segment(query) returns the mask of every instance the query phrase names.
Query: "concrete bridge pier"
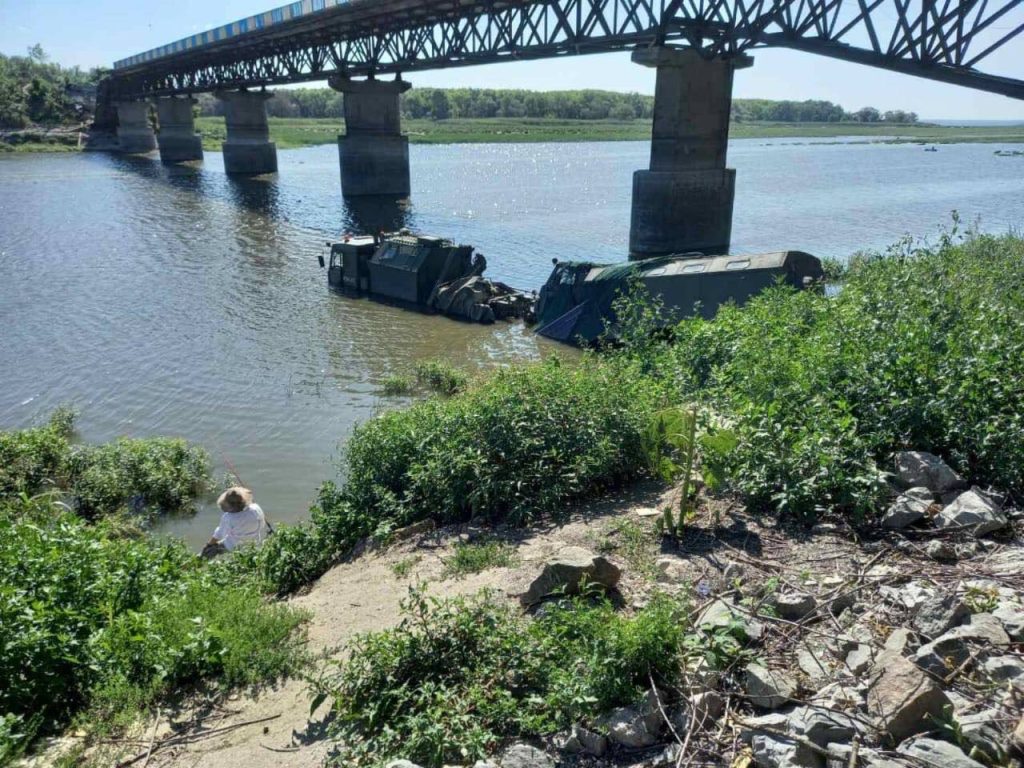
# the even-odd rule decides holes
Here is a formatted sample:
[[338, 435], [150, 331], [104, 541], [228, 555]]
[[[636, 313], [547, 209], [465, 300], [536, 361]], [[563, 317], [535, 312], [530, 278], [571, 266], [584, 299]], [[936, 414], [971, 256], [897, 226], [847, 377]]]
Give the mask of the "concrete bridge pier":
[[335, 76], [329, 79], [330, 87], [344, 94], [344, 109], [346, 133], [338, 137], [342, 192], [347, 197], [378, 195], [405, 197], [410, 194], [410, 182], [408, 137], [401, 133], [399, 98], [412, 85], [397, 78], [393, 81], [378, 81], [374, 79], [355, 81], [343, 76]]
[[274, 95], [266, 91], [256, 92], [240, 91], [217, 91], [214, 96], [224, 102], [227, 137], [223, 145], [224, 166], [227, 173], [253, 175], [277, 172], [276, 145], [270, 141], [265, 102]]
[[189, 97], [160, 97], [155, 100], [159, 121], [159, 130], [157, 141], [162, 162], [167, 164], [200, 160], [204, 159], [200, 135], [196, 134], [192, 107], [197, 102]]
[[730, 245], [736, 170], [726, 168], [727, 147], [734, 70], [752, 65], [750, 56], [705, 60], [695, 50], [655, 47], [633, 51], [633, 62], [657, 69], [651, 148], [650, 169], [634, 173], [630, 239], [630, 259], [643, 259], [692, 250], [712, 254], [727, 253]]
[[156, 138], [149, 120], [149, 103], [145, 101], [120, 101], [115, 104], [118, 120], [117, 134], [119, 151], [128, 154], [144, 154], [156, 150]]

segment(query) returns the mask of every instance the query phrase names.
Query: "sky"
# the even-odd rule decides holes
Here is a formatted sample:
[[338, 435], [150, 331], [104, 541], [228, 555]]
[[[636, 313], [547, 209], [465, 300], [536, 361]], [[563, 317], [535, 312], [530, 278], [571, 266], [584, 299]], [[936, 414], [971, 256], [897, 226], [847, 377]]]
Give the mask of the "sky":
[[[23, 54], [31, 44], [40, 43], [53, 60], [65, 65], [108, 66], [115, 60], [282, 4], [282, 0], [176, 0], [169, 2], [114, 0], [0, 0], [0, 53]], [[754, 52], [754, 66], [736, 73], [734, 92], [736, 98], [823, 99], [839, 103], [850, 112], [864, 106], [914, 111], [924, 119], [1024, 120], [1024, 101], [785, 49], [761, 49]], [[405, 76], [414, 86], [516, 88], [543, 90], [594, 88], [652, 94], [654, 89], [654, 71], [630, 63], [628, 52], [415, 72]], [[1024, 80], [1024, 35], [981, 63], [983, 71]]]

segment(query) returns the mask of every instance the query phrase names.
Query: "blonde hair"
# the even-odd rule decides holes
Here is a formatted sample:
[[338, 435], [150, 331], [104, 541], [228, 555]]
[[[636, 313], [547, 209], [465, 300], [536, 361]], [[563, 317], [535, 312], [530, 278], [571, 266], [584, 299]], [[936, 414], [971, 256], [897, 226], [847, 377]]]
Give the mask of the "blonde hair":
[[241, 486], [235, 486], [228, 489], [221, 494], [217, 501], [218, 505], [222, 511], [230, 513], [235, 513], [243, 511], [253, 500], [252, 492], [248, 489]]

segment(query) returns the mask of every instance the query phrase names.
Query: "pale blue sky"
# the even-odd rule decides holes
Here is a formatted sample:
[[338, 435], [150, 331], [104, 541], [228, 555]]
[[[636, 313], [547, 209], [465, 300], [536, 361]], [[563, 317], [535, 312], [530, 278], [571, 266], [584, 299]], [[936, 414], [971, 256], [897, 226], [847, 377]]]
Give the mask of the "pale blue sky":
[[[175, 0], [171, 2], [134, 2], [119, 0], [0, 0], [0, 52], [21, 54], [31, 44], [40, 42], [56, 61], [84, 66], [109, 65], [117, 59], [280, 5], [282, 0], [225, 0], [216, 4], [205, 0]], [[1017, 100], [793, 51], [775, 49], [755, 51], [755, 66], [736, 74], [735, 96], [781, 99], [827, 98], [851, 110], [867, 105], [884, 109], [910, 109], [925, 118], [992, 119], [1024, 119], [1024, 101]], [[615, 53], [541, 61], [510, 63], [408, 74], [413, 85], [447, 87], [497, 87], [542, 89], [595, 88], [653, 93], [654, 72], [629, 63], [628, 53]], [[982, 64], [982, 70], [1024, 80], [1024, 38], [1019, 38]]]

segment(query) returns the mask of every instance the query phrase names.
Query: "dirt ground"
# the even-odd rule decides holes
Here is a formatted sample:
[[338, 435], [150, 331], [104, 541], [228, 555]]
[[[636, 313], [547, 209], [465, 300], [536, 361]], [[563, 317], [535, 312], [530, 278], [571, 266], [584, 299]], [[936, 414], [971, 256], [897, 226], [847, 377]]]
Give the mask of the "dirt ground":
[[[564, 521], [521, 530], [485, 530], [464, 526], [417, 534], [382, 551], [372, 551], [330, 570], [304, 594], [291, 598], [290, 603], [309, 612], [308, 649], [322, 660], [343, 658], [346, 642], [356, 634], [394, 626], [400, 619], [400, 604], [412, 585], [425, 583], [428, 594], [441, 597], [474, 593], [487, 587], [510, 602], [523, 593], [546, 559], [572, 544], [605, 554], [622, 569], [621, 591], [625, 611], [642, 604], [652, 590], [691, 590], [697, 603], [728, 591], [738, 574], [749, 580], [775, 578], [784, 586], [866, 571], [882, 559], [891, 566], [897, 559], [925, 570], [916, 550], [924, 546], [904, 539], [897, 548], [891, 541], [860, 541], [852, 529], [836, 524], [823, 524], [810, 529], [780, 529], [772, 520], [759, 520], [746, 514], [737, 503], [704, 500], [702, 513], [678, 542], [656, 536], [653, 525], [660, 508], [678, 503], [672, 491], [655, 484], [640, 485], [573, 509]], [[330, 748], [323, 719], [327, 705], [310, 715], [310, 690], [305, 680], [291, 679], [276, 686], [160, 715], [159, 721], [144, 724], [132, 740], [99, 747], [97, 764], [170, 768], [293, 768], [321, 765]], [[516, 548], [516, 564], [456, 579], [445, 572], [455, 544], [487, 535], [503, 539]]]

